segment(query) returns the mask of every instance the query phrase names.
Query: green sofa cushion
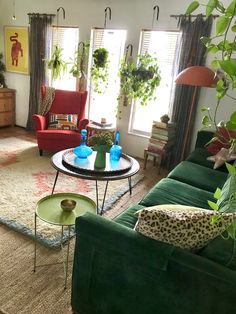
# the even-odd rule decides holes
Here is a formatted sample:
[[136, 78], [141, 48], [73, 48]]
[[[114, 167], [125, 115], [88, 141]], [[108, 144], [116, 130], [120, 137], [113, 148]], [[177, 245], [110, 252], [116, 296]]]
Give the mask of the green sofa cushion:
[[134, 215], [134, 213], [143, 208], [144, 208], [144, 206], [136, 204], [136, 205], [130, 207], [123, 212], [114, 219], [113, 220], [118, 223], [125, 226], [130, 228], [134, 228], [135, 224], [137, 221], [138, 217]]
[[[205, 167], [213, 169], [214, 163], [211, 161], [207, 160], [207, 156], [208, 157], [213, 155], [204, 148], [197, 148], [186, 158], [186, 162], [187, 161], [201, 165]], [[216, 169], [219, 171], [227, 172], [227, 170], [225, 166], [223, 166]]]
[[[202, 256], [219, 264], [228, 267], [233, 270], [236, 270], [236, 241], [235, 241], [231, 238], [225, 239], [221, 237], [223, 236], [218, 236], [213, 240], [204, 248], [197, 254], [201, 256]], [[227, 236], [226, 232], [224, 235]]]
[[222, 188], [227, 178], [227, 174], [223, 172], [214, 170], [188, 161], [183, 161], [177, 166], [169, 173], [168, 177], [188, 184], [210, 192], [215, 192], [216, 188], [218, 187]]
[[204, 208], [209, 209], [208, 200], [214, 201], [214, 197], [213, 193], [194, 187], [182, 182], [168, 178], [164, 178], [155, 185], [146, 195], [139, 203], [140, 205], [147, 206], [152, 206], [162, 204], [179, 204], [192, 206]]

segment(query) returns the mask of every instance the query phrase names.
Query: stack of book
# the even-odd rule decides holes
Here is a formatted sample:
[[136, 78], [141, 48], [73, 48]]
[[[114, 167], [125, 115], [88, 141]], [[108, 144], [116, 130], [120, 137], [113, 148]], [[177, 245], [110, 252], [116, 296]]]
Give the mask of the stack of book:
[[157, 121], [153, 121], [151, 136], [149, 140], [148, 149], [148, 151], [155, 153], [159, 153], [164, 151], [162, 150], [167, 150], [172, 146], [173, 146], [175, 138], [175, 127], [174, 123], [164, 123]]

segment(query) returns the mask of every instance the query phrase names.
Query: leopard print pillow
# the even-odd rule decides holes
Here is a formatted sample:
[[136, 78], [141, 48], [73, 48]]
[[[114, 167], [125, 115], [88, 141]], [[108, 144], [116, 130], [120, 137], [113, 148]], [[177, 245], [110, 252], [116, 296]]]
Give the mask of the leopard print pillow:
[[138, 220], [134, 228], [138, 232], [148, 237], [171, 244], [177, 247], [194, 250], [202, 248], [211, 240], [223, 232], [232, 222], [233, 217], [232, 214], [226, 214], [223, 218], [212, 225], [211, 220], [214, 215], [214, 211], [195, 207], [169, 204], [167, 205], [162, 205], [154, 206], [142, 209], [137, 212]]

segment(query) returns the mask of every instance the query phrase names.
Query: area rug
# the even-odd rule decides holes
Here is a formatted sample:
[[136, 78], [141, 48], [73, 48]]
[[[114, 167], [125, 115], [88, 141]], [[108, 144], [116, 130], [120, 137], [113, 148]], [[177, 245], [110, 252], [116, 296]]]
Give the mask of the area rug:
[[[0, 209], [0, 223], [5, 225], [30, 237], [34, 238], [34, 214], [37, 202], [42, 198], [51, 194], [52, 188], [56, 173], [56, 171], [50, 164], [51, 155], [44, 152], [44, 156], [39, 156], [37, 144], [32, 141], [28, 141], [17, 137], [10, 137], [12, 138], [0, 139], [0, 184], [1, 188]], [[68, 192], [72, 192], [86, 195], [95, 201], [95, 182], [72, 177], [60, 173], [54, 193]], [[56, 247], [60, 246], [61, 228], [43, 222], [38, 219], [37, 227], [38, 235], [37, 237], [40, 242], [49, 247]], [[106, 213], [120, 197], [129, 190], [128, 179], [125, 180], [109, 182], [104, 210]], [[101, 204], [105, 186], [105, 182], [99, 181], [99, 203]], [[136, 174], [132, 179], [132, 186], [136, 185], [144, 176]], [[65, 234], [64, 241], [68, 235]]]

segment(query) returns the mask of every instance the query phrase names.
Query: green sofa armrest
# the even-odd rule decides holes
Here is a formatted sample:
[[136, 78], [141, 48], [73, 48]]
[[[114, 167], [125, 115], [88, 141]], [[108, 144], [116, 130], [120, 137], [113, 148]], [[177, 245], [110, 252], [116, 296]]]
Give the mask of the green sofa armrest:
[[213, 138], [214, 134], [214, 132], [213, 131], [201, 130], [199, 132], [198, 130], [197, 137], [195, 147], [196, 148], [201, 148], [205, 147], [206, 144]]
[[176, 248], [170, 245], [145, 237], [129, 228], [104, 218], [87, 213], [76, 220], [76, 239], [72, 283], [72, 309], [80, 314], [132, 314], [154, 314], [157, 308], [159, 314], [186, 314], [191, 312], [195, 314], [210, 313], [229, 313], [236, 307], [236, 302], [232, 292], [236, 287], [236, 276], [235, 272], [196, 254]]

